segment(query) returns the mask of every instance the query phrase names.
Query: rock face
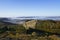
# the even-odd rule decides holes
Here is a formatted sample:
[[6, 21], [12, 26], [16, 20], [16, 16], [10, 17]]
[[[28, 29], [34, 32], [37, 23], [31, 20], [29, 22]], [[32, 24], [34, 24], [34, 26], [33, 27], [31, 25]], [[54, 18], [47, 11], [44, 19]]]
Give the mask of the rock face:
[[33, 28], [34, 30], [37, 22], [37, 20], [32, 20], [27, 22], [26, 21], [23, 25], [26, 29]]

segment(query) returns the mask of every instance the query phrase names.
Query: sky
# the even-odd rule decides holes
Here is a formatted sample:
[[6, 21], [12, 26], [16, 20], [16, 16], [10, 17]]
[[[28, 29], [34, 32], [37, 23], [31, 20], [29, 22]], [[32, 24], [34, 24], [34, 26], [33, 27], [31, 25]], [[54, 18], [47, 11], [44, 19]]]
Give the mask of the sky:
[[27, 16], [60, 16], [60, 0], [0, 0], [0, 17], [14, 17]]

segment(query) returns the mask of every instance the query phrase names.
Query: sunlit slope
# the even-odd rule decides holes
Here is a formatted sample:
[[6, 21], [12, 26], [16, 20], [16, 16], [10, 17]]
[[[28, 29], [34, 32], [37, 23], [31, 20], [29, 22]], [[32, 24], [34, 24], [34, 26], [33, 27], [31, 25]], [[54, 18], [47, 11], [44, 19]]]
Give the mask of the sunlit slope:
[[53, 33], [57, 33], [60, 34], [60, 21], [47, 20], [30, 20], [32, 21], [28, 21], [23, 24], [23, 26], [27, 29], [31, 28], [34, 29], [41, 30]]
[[35, 29], [42, 30], [49, 32], [56, 33], [60, 34], [60, 21], [56, 21], [50, 20], [38, 20], [35, 27], [37, 28]]

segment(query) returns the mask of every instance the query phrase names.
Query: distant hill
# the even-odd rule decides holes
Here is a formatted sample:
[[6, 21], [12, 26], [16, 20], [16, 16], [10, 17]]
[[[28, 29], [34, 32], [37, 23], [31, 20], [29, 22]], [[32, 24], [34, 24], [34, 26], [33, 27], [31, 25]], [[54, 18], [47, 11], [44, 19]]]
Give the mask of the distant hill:
[[46, 17], [42, 16], [25, 16], [21, 17], [11, 18], [6, 17], [8, 18], [1, 18], [0, 16], [0, 21], [8, 22], [16, 24], [22, 24], [27, 20], [52, 20], [59, 21], [60, 20], [60, 16], [50, 16]]
[[10, 23], [13, 24], [21, 24], [26, 21], [24, 20], [17, 19], [11, 18], [0, 18], [0, 22], [2, 22], [10, 24]]
[[41, 20], [60, 20], [60, 16], [24, 16], [22, 17], [17, 17], [17, 19], [30, 19]]

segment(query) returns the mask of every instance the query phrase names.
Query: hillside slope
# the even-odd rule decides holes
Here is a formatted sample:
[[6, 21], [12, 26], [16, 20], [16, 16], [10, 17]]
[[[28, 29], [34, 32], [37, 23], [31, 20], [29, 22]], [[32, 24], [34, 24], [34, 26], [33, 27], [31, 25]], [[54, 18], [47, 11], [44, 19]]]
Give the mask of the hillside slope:
[[29, 29], [30, 28], [34, 29], [32, 28], [34, 28], [38, 30], [41, 30], [49, 32], [56, 33], [60, 34], [60, 21], [47, 20], [32, 20], [30, 21], [29, 21], [22, 25], [24, 26], [24, 27]]

